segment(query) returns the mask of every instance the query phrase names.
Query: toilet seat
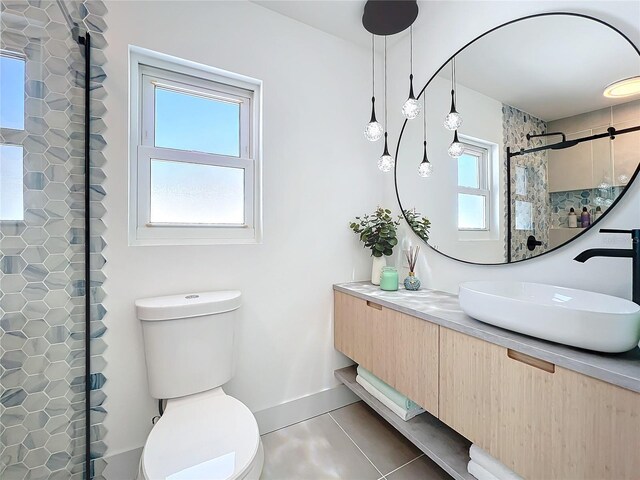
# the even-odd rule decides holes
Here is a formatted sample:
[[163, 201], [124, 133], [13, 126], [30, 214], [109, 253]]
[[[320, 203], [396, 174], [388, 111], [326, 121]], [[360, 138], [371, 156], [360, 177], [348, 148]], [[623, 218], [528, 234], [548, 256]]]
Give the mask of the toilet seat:
[[145, 480], [237, 480], [251, 476], [251, 472], [260, 471], [262, 465], [257, 466], [258, 461], [262, 463], [261, 445], [257, 423], [250, 410], [238, 400], [225, 394], [220, 388], [202, 393], [169, 401], [164, 414], [156, 424], [148, 437], [141, 460], [141, 473]]

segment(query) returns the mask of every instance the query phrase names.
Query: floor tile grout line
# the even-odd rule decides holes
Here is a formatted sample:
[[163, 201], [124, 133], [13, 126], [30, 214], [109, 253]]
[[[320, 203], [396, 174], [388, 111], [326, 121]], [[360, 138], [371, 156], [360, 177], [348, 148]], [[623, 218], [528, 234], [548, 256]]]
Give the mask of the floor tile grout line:
[[331, 411], [328, 412], [320, 413], [311, 417], [303, 419], [276, 429], [269, 432], [268, 433], [260, 434], [261, 437], [274, 433], [279, 431], [299, 424], [320, 417], [324, 415], [328, 415]]
[[374, 468], [381, 476], [380, 478], [385, 478], [385, 476], [377, 467], [371, 460], [357, 444], [353, 439], [344, 429], [339, 423], [331, 414], [330, 411], [328, 414], [331, 418], [342, 431], [363, 455], [371, 464]]
[[426, 455], [423, 453], [420, 454], [420, 455], [402, 465], [391, 471], [386, 474], [385, 473], [385, 477], [394, 473], [402, 468]]

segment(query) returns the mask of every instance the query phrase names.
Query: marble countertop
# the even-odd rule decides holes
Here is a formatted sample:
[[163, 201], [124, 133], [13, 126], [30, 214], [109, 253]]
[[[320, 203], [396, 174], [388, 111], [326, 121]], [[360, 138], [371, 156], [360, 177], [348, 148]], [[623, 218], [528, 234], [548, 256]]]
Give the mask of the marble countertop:
[[460, 308], [457, 295], [439, 291], [423, 289], [418, 291], [409, 291], [402, 289], [395, 292], [384, 291], [368, 282], [355, 282], [334, 285], [334, 290], [375, 302], [386, 307], [501, 346], [553, 363], [558, 366], [640, 393], [640, 347], [622, 354], [601, 354], [538, 339], [483, 323], [468, 316]]

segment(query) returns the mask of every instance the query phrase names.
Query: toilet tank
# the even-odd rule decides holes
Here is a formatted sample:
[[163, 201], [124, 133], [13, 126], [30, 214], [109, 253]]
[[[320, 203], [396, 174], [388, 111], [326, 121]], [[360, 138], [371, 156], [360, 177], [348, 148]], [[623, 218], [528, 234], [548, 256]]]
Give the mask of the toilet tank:
[[237, 313], [241, 303], [241, 293], [237, 291], [216, 291], [142, 299], [135, 301], [137, 316], [142, 325], [149, 391], [155, 399], [168, 399], [194, 394], [215, 388], [224, 384], [232, 378], [234, 366], [234, 336]]

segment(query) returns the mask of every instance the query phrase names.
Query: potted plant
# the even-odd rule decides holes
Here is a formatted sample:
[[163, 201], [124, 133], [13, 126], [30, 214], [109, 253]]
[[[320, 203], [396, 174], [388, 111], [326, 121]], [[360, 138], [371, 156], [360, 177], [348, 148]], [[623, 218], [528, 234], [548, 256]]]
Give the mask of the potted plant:
[[425, 217], [414, 209], [412, 210], [404, 210], [403, 212], [406, 220], [408, 224], [415, 233], [423, 240], [427, 242], [429, 238], [429, 229], [431, 225], [430, 221]]
[[382, 268], [386, 266], [386, 257], [392, 255], [394, 247], [398, 244], [397, 233], [397, 228], [400, 224], [400, 215], [395, 221], [391, 215], [391, 210], [378, 207], [374, 213], [355, 218], [350, 224], [350, 228], [357, 234], [364, 245], [364, 248], [370, 248], [373, 259], [371, 282], [375, 285], [379, 285]]

